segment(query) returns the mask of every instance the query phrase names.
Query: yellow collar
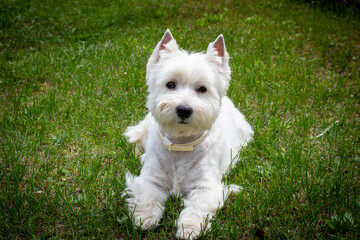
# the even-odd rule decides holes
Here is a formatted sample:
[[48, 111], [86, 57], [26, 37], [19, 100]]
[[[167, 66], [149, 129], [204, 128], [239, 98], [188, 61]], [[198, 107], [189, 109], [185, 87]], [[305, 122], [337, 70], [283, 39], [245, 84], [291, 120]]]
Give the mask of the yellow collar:
[[172, 151], [179, 151], [184, 152], [189, 151], [193, 151], [193, 147], [198, 144], [202, 142], [208, 135], [208, 131], [205, 131], [203, 135], [194, 141], [188, 143], [182, 144], [175, 144], [170, 141], [167, 137], [162, 135], [159, 127], [158, 129], [158, 133], [162, 142], [164, 147], [171, 152]]

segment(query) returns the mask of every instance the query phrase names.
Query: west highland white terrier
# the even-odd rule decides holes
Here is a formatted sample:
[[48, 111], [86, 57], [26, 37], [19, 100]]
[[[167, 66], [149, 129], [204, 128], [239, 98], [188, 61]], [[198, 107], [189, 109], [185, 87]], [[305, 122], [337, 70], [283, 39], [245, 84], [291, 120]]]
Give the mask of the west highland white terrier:
[[236, 185], [225, 185], [222, 181], [223, 174], [236, 162], [238, 151], [252, 140], [253, 130], [243, 115], [226, 95], [229, 84], [231, 71], [228, 63], [229, 59], [222, 34], [208, 46], [206, 53], [189, 53], [179, 48], [170, 31], [167, 30], [162, 39], [155, 48], [147, 63], [146, 81], [149, 93], [147, 101], [147, 107], [149, 111], [145, 119], [135, 126], [129, 127], [124, 135], [128, 137], [129, 141], [138, 143], [144, 150], [142, 157], [143, 166], [139, 176], [126, 175], [126, 193], [129, 210], [133, 215], [135, 224], [143, 229], [147, 229], [157, 225], [162, 217], [165, 202], [170, 194], [183, 197], [184, 206], [177, 222], [177, 238], [190, 239], [195, 238], [202, 232], [210, 228], [210, 220], [223, 205], [230, 193], [239, 191], [240, 187]]

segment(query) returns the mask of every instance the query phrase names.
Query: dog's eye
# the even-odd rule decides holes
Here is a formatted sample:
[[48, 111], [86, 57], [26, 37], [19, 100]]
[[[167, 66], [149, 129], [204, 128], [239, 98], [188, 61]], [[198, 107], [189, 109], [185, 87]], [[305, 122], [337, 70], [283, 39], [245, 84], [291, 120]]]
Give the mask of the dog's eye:
[[167, 88], [170, 89], [175, 89], [176, 85], [174, 82], [168, 82], [166, 85]]
[[207, 88], [203, 86], [202, 86], [198, 88], [198, 92], [203, 93], [205, 93], [207, 90]]

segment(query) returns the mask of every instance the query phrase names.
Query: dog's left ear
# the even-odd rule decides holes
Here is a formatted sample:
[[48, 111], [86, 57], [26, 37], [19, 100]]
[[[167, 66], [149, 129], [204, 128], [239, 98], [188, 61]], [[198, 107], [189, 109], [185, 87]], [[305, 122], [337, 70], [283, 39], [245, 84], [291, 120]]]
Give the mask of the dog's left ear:
[[213, 63], [216, 67], [216, 70], [218, 74], [223, 81], [221, 82], [225, 85], [223, 85], [223, 92], [221, 92], [221, 95], [225, 95], [227, 89], [230, 81], [231, 72], [229, 64], [229, 56], [227, 51], [226, 50], [224, 38], [222, 34], [220, 34], [215, 41], [209, 44], [207, 51], [206, 56], [209, 62]]
[[[215, 63], [219, 64], [223, 66], [228, 63], [229, 56], [226, 50], [224, 38], [222, 34], [220, 34], [215, 41], [210, 43], [207, 50], [207, 55], [209, 60]], [[219, 56], [220, 58], [220, 59], [218, 58]], [[218, 61], [221, 60], [221, 62]]]

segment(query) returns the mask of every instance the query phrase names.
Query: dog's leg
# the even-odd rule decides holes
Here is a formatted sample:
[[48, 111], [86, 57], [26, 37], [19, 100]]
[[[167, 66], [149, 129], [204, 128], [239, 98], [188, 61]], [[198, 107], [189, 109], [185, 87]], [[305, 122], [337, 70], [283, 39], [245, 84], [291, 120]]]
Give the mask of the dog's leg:
[[211, 218], [215, 215], [216, 211], [223, 206], [224, 202], [231, 191], [228, 187], [226, 187], [221, 183], [214, 183], [207, 187], [198, 188], [191, 191], [188, 195], [184, 201], [184, 208], [179, 217], [178, 222], [178, 230], [176, 234], [177, 238], [186, 239], [192, 239], [197, 237], [200, 233], [202, 229], [205, 230], [209, 229], [211, 225], [210, 222]]
[[138, 226], [141, 226], [142, 229], [147, 229], [158, 224], [161, 218], [164, 209], [164, 205], [168, 195], [159, 185], [150, 178], [139, 176], [140, 177], [135, 177], [130, 174], [127, 174], [126, 179], [127, 188], [125, 190], [125, 195], [129, 196], [126, 200], [129, 208], [130, 214], [133, 214], [134, 223]]
[[153, 120], [151, 113], [148, 113], [144, 120], [143, 120], [136, 125], [134, 126], [128, 127], [124, 135], [128, 138], [129, 142], [133, 143], [137, 143], [137, 144], [144, 152], [145, 148], [145, 143], [148, 137], [149, 129], [150, 126]]

